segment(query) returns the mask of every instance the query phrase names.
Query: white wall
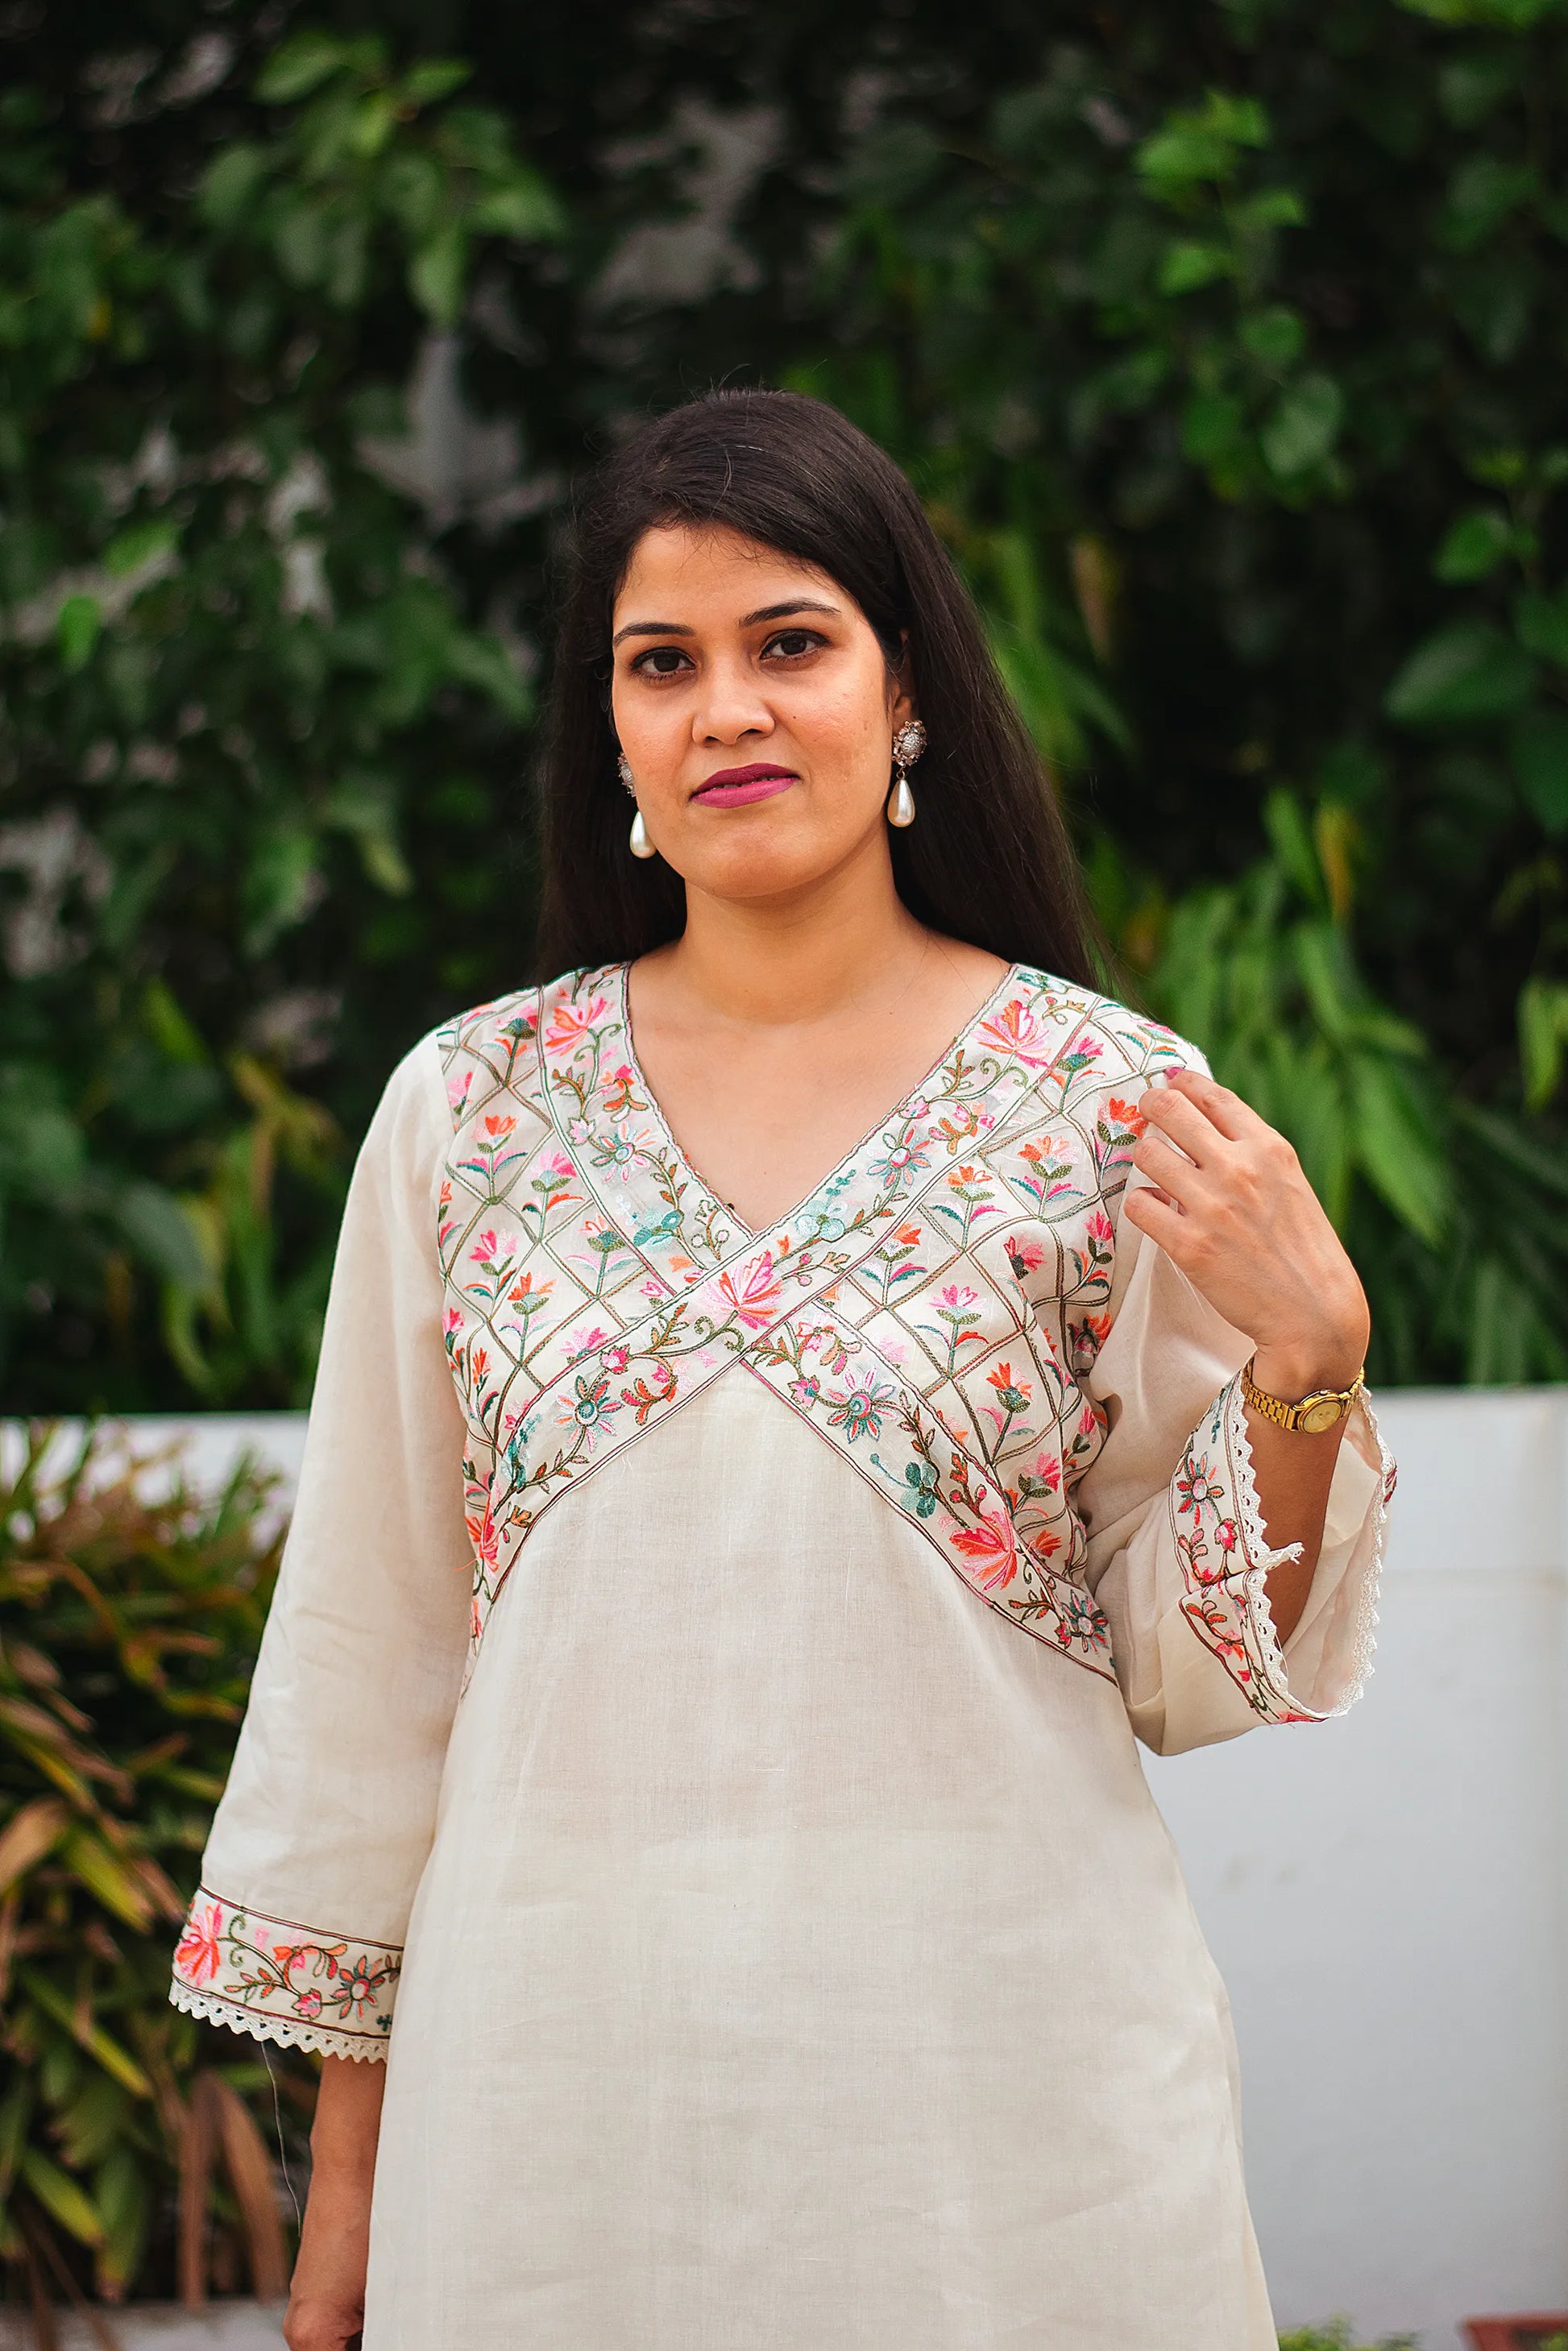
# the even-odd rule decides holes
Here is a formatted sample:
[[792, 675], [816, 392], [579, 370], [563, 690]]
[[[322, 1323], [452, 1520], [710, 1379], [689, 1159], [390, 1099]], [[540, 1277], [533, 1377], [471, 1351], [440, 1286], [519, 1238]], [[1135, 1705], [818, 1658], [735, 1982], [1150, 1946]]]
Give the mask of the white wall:
[[1149, 1778], [1182, 1851], [1197, 1909], [1232, 1997], [1243, 2065], [1248, 2171], [1255, 2216], [1281, 2325], [1343, 2309], [1365, 2329], [1421, 2329], [1426, 2351], [1454, 2351], [1464, 2314], [1568, 2308], [1568, 1392], [1404, 1392], [1383, 1398], [1379, 1415], [1399, 1466], [1375, 1672], [1362, 1700], [1334, 1723], [1272, 1729], [1186, 1757], [1149, 1760]]
[[[1459, 2317], [1486, 2311], [1568, 2308], [1568, 1389], [1516, 1392], [1399, 1392], [1381, 1399], [1380, 1416], [1400, 1464], [1375, 1675], [1364, 1698], [1338, 1722], [1267, 1730], [1219, 1748], [1148, 1764], [1150, 1780], [1182, 1851], [1194, 1898], [1232, 1997], [1243, 2064], [1249, 2190], [1281, 2325], [1346, 2313], [1366, 2332], [1420, 2329], [1426, 2351], [1460, 2351]], [[303, 1419], [275, 1415], [132, 1423], [134, 1449], [147, 1453], [190, 1427], [193, 1476], [215, 1479], [243, 1444], [293, 1480]]]

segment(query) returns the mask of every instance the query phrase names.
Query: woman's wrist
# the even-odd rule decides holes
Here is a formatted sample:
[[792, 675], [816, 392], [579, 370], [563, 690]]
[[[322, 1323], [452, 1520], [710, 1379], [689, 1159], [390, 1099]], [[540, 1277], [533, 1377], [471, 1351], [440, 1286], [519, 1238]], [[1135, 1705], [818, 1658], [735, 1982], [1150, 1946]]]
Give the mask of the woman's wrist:
[[1347, 1391], [1364, 1366], [1365, 1342], [1343, 1335], [1301, 1341], [1270, 1343], [1257, 1348], [1251, 1369], [1253, 1383], [1265, 1393], [1290, 1403], [1317, 1390]]

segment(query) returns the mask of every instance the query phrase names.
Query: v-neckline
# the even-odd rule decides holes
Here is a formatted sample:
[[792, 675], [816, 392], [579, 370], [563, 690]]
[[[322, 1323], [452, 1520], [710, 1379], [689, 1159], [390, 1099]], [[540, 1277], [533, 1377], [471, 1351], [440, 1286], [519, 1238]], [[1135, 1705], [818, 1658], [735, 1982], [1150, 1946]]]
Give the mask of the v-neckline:
[[638, 1056], [629, 1008], [630, 958], [616, 966], [619, 1018], [628, 1068], [651, 1116], [656, 1123], [676, 1165], [707, 1199], [732, 1218], [743, 1249], [751, 1248], [772, 1234], [798, 1225], [830, 1186], [838, 1187], [883, 1131], [907, 1115], [911, 1105], [926, 1095], [956, 1054], [961, 1051], [1006, 992], [1021, 981], [1024, 967], [1015, 960], [1008, 966], [991, 990], [948, 1041], [943, 1051], [913, 1085], [885, 1111], [802, 1197], [758, 1228], [752, 1228], [698, 1167], [677, 1139]]

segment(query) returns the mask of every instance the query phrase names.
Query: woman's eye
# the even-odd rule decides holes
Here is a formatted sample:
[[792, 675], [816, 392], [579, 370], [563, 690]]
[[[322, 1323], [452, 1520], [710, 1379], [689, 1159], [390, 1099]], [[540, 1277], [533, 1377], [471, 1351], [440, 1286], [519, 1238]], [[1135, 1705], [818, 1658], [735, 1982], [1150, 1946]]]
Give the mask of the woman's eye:
[[803, 629], [782, 632], [768, 640], [763, 650], [765, 658], [774, 654], [786, 659], [797, 657], [820, 648], [826, 641], [818, 632]]
[[648, 674], [665, 676], [675, 674], [681, 667], [690, 666], [689, 657], [675, 646], [658, 646], [650, 649], [636, 657], [632, 665], [634, 670]]

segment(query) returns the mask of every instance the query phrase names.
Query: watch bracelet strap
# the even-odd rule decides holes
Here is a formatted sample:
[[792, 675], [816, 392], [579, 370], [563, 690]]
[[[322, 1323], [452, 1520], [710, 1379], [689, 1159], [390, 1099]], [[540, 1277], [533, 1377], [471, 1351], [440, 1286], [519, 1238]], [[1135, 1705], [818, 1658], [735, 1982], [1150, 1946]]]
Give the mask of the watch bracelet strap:
[[[1292, 1433], [1301, 1432], [1300, 1412], [1308, 1398], [1292, 1401], [1278, 1397], [1258, 1387], [1250, 1376], [1255, 1355], [1249, 1358], [1240, 1374], [1243, 1395], [1248, 1404], [1266, 1417]], [[1345, 1390], [1309, 1391], [1309, 1396], [1322, 1399], [1335, 1397], [1342, 1405], [1338, 1419], [1345, 1418], [1364, 1385], [1364, 1364]]]

